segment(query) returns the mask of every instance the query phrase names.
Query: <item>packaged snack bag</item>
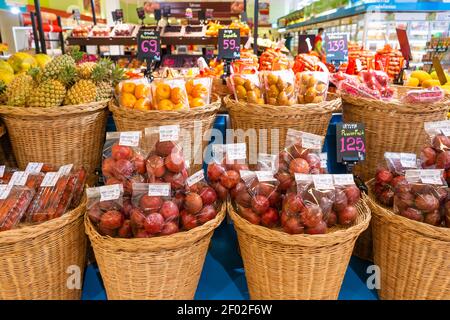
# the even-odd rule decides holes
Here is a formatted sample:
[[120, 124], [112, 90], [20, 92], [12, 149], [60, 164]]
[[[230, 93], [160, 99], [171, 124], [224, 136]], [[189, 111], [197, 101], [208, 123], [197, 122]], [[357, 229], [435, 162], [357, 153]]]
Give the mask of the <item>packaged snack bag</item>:
[[201, 107], [210, 104], [211, 98], [212, 78], [208, 77], [198, 78], [188, 79], [186, 82], [186, 90], [188, 97], [190, 109], [191, 108]]
[[298, 90], [298, 103], [302, 104], [313, 103], [320, 103], [326, 101], [329, 84], [329, 73], [325, 72], [315, 71], [316, 72], [308, 71], [296, 73], [296, 81]]
[[121, 107], [134, 109], [143, 111], [147, 111], [153, 109], [152, 102], [152, 95], [151, 86], [147, 79], [148, 78], [140, 78], [138, 79], [132, 79], [121, 81], [117, 86], [115, 90], [116, 96], [118, 100]]
[[15, 228], [19, 224], [27, 209], [35, 193], [34, 189], [24, 186], [17, 186], [10, 184], [0, 184], [0, 231], [4, 231], [9, 230]]
[[123, 186], [119, 184], [111, 185], [94, 188], [89, 188], [86, 190], [87, 198], [87, 207], [88, 217], [97, 229], [100, 234], [104, 236], [127, 238], [132, 237], [130, 220], [125, 219], [125, 215], [123, 213], [123, 199], [124, 191]]
[[152, 84], [152, 90], [154, 105], [154, 109], [162, 111], [176, 111], [185, 110], [189, 109], [189, 104], [188, 95], [186, 91], [186, 84], [184, 79], [155, 79]]
[[426, 103], [426, 104], [438, 102], [444, 99], [445, 93], [441, 88], [437, 87], [433, 87], [429, 89], [414, 90], [408, 91], [406, 95], [403, 97], [403, 101], [407, 103]]
[[268, 104], [276, 106], [288, 106], [296, 104], [295, 79], [294, 73], [290, 70], [283, 70], [281, 71], [268, 71], [262, 72], [262, 76], [264, 88], [265, 101]]
[[236, 100], [243, 102], [253, 103], [258, 104], [264, 104], [263, 92], [258, 73], [253, 74], [234, 74], [231, 78], [231, 84], [233, 89], [234, 95]]

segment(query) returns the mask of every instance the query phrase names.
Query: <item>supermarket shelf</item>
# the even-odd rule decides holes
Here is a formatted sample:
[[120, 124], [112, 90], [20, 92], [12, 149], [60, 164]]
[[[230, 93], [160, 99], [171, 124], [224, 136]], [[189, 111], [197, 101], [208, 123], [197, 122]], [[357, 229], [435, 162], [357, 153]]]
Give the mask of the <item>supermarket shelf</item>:
[[[69, 45], [98, 46], [105, 46], [122, 45], [126, 46], [131, 45], [137, 45], [137, 37], [93, 37], [83, 38], [69, 37], [67, 41]], [[161, 36], [161, 44], [164, 45], [216, 45], [219, 37], [191, 37], [187, 36], [179, 37], [167, 37]], [[248, 39], [247, 37], [241, 37], [241, 44], [245, 44]]]

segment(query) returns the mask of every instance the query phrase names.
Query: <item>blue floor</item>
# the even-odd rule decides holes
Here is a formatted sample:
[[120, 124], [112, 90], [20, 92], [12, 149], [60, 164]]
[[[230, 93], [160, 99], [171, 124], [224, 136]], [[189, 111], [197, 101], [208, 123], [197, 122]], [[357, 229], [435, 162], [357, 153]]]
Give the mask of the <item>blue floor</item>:
[[[195, 298], [199, 300], [214, 300], [218, 299], [231, 300], [244, 300], [249, 299], [249, 296], [242, 261], [238, 253], [237, 246], [237, 239], [233, 226], [224, 222], [215, 232], [212, 241], [212, 245], [207, 255]], [[339, 297], [342, 300], [376, 300], [377, 296], [376, 292], [368, 289], [364, 282], [368, 275], [364, 272], [371, 263], [352, 257], [349, 267], [346, 273]], [[106, 299], [106, 295], [101, 280], [100, 274], [96, 266], [90, 265], [87, 269], [85, 277], [82, 300], [102, 300]]]

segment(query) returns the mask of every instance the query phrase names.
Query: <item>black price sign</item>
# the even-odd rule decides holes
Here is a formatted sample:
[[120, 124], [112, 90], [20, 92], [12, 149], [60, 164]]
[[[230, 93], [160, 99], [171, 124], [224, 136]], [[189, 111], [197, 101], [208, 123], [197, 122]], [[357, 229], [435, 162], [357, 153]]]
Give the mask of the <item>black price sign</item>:
[[366, 152], [365, 137], [365, 129], [364, 124], [360, 123], [339, 123], [336, 125], [337, 159], [337, 163], [364, 161]]
[[147, 31], [143, 30], [138, 33], [138, 58], [142, 60], [146, 60], [161, 61], [161, 50], [160, 35], [159, 31], [153, 30], [149, 30]]
[[299, 54], [304, 53], [308, 53], [314, 49], [314, 47], [315, 35], [305, 35], [301, 34], [299, 35], [298, 52]]
[[80, 20], [80, 13], [79, 9], [75, 9], [72, 11], [73, 17], [74, 19], [78, 21]]
[[346, 34], [335, 35], [331, 34], [326, 36], [325, 37], [325, 43], [326, 59], [328, 63], [335, 61], [346, 61], [348, 58], [348, 39]]
[[240, 59], [240, 29], [219, 29], [218, 46], [218, 59]]
[[145, 11], [143, 7], [140, 7], [136, 9], [138, 18], [141, 20], [144, 20], [146, 16], [145, 13]]
[[412, 58], [412, 56], [409, 42], [408, 37], [406, 30], [398, 28], [396, 28], [397, 37], [400, 45], [400, 49], [405, 60], [410, 61]]
[[116, 22], [118, 20], [117, 16], [117, 12], [115, 11], [113, 11], [111, 12], [113, 21]]
[[123, 9], [117, 9], [115, 10], [116, 14], [116, 19], [121, 21], [122, 19], [123, 21]]

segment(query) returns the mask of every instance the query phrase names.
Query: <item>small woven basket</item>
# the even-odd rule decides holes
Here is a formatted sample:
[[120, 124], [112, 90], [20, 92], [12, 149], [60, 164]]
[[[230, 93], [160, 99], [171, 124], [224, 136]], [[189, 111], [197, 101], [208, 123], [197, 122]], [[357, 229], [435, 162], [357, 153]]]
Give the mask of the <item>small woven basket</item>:
[[0, 116], [5, 123], [9, 134], [12, 146], [19, 168], [24, 169], [29, 162], [41, 162], [56, 165], [62, 165], [70, 163], [84, 167], [89, 173], [93, 173], [100, 164], [102, 147], [104, 142], [107, 116], [107, 100], [83, 105], [48, 108], [25, 108], [0, 106]]
[[[343, 105], [343, 121], [349, 123], [365, 123], [366, 155], [366, 160], [356, 165], [355, 172], [365, 181], [372, 179], [375, 175], [377, 167], [383, 160], [385, 151], [394, 152], [402, 152], [419, 153], [426, 141], [427, 136], [424, 129], [424, 123], [432, 121], [446, 120], [450, 105], [450, 100], [447, 96], [442, 102], [431, 104], [412, 104], [402, 103], [397, 100], [388, 102], [352, 96], [344, 94], [342, 95]], [[397, 97], [400, 98], [408, 91], [404, 88], [398, 87], [396, 93]]]
[[391, 210], [380, 205], [376, 201], [370, 190], [367, 201], [373, 213], [372, 225], [373, 237], [374, 263], [381, 269], [381, 280], [378, 292], [381, 299], [390, 300], [450, 300], [450, 228], [441, 228], [411, 220], [396, 214]]
[[218, 227], [225, 217], [226, 207], [224, 203], [219, 214], [212, 220], [201, 226], [186, 232], [182, 232], [168, 236], [156, 237], [148, 239], [121, 239], [101, 236], [95, 229], [86, 214], [85, 221], [86, 231], [91, 241], [106, 291], [109, 300], [146, 300], [155, 299], [176, 300], [193, 299], [196, 291], [206, 255], [214, 229]]
[[27, 300], [31, 299], [46, 300], [77, 300], [81, 298], [81, 290], [85, 265], [86, 249], [86, 237], [83, 222], [83, 216], [86, 206], [86, 199], [78, 207], [59, 218], [40, 224], [32, 226], [26, 226], [16, 229], [0, 232], [0, 300]]
[[337, 299], [356, 239], [367, 227], [371, 218], [370, 211], [364, 201], [360, 201], [357, 205], [359, 214], [354, 225], [346, 229], [336, 227], [324, 235], [290, 235], [281, 231], [270, 229], [252, 224], [238, 215], [232, 205], [228, 204], [228, 211], [234, 223], [237, 233], [251, 299], [278, 300], [298, 300]]
[[[143, 111], [130, 109], [119, 107], [113, 99], [109, 105], [109, 109], [113, 114], [114, 120], [118, 131], [143, 131], [147, 128], [178, 124], [182, 130], [189, 132], [191, 137], [192, 159], [203, 157], [204, 151], [209, 141], [208, 137], [203, 137], [203, 134], [213, 128], [214, 123], [216, 116], [221, 104], [219, 98], [215, 95], [214, 102], [206, 106], [187, 110], [175, 111], [157, 111], [159, 110]], [[202, 143], [199, 144], [195, 142], [195, 130], [199, 130], [202, 135], [199, 139], [203, 139]], [[191, 164], [190, 167], [191, 172], [196, 172], [202, 168], [202, 164]]]
[[[270, 153], [276, 153], [284, 148], [287, 130], [290, 128], [323, 136], [326, 135], [329, 123], [333, 113], [340, 109], [341, 105], [341, 99], [337, 98], [317, 104], [286, 106], [261, 105], [239, 102], [228, 96], [224, 99], [230, 115], [232, 128], [234, 129], [251, 130], [256, 130], [255, 138], [258, 141], [250, 143], [260, 147], [267, 147], [267, 152], [259, 150], [259, 152]], [[278, 130], [278, 137], [275, 131], [271, 131], [275, 129]]]

